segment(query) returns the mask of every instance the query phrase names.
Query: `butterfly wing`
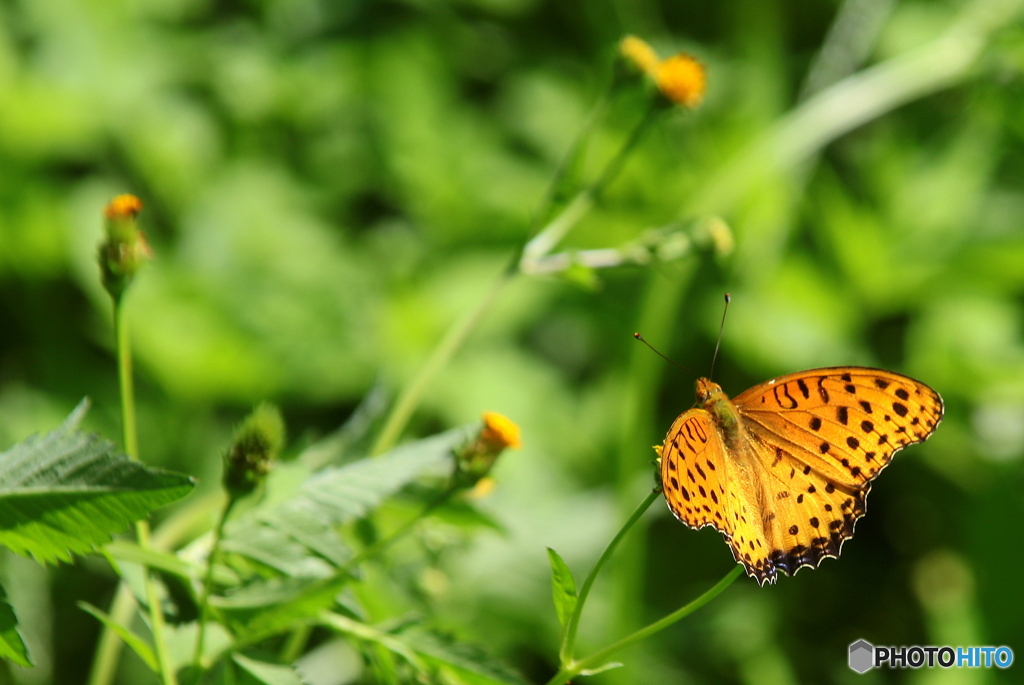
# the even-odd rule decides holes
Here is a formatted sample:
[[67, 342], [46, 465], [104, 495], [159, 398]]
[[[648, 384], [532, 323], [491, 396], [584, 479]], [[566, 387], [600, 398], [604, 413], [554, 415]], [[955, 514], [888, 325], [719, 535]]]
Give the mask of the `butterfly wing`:
[[752, 525], [753, 519], [744, 498], [746, 489], [728, 459], [726, 448], [710, 414], [706, 410], [697, 408], [685, 412], [674, 421], [661, 447], [661, 477], [665, 499], [676, 518], [694, 529], [712, 526], [724, 535], [737, 561], [744, 564], [748, 572], [762, 582], [770, 564], [762, 537]]
[[887, 371], [862, 367], [836, 367], [812, 370], [786, 375], [756, 386], [736, 397], [733, 401], [749, 428], [765, 443], [782, 450], [831, 481], [855, 487], [868, 483], [890, 462], [895, 452], [910, 444], [923, 441], [934, 431], [944, 412], [940, 395], [926, 385], [909, 377]]
[[753, 447], [766, 473], [762, 478], [766, 498], [771, 502], [771, 522], [766, 522], [766, 540], [770, 540], [768, 556], [772, 566], [790, 575], [803, 566], [817, 567], [824, 557], [838, 557], [843, 542], [853, 535], [855, 522], [863, 515], [870, 483], [902, 447], [927, 439], [942, 418], [942, 399], [934, 390], [914, 379], [887, 371], [860, 367], [839, 367], [813, 370], [783, 376], [751, 388], [734, 399]]

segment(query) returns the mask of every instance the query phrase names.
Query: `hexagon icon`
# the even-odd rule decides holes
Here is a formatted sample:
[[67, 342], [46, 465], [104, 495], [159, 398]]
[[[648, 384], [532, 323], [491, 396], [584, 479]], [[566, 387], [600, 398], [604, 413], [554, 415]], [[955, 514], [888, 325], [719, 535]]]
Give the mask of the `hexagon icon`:
[[862, 639], [852, 643], [849, 647], [849, 667], [858, 673], [862, 674], [869, 670], [873, 667], [873, 654], [874, 646]]

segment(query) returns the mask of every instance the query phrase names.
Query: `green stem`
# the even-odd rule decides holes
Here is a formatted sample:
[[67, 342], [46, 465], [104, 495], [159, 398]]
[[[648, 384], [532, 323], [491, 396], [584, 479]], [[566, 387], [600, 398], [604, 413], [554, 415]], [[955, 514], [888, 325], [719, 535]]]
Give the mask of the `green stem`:
[[[115, 675], [118, 661], [123, 643], [114, 631], [104, 626], [97, 648], [87, 685], [108, 685], [112, 682]], [[135, 598], [126, 582], [121, 581], [118, 585], [109, 613], [112, 623], [126, 626], [130, 621], [136, 606]]]
[[304, 650], [312, 631], [312, 626], [308, 625], [301, 625], [294, 629], [289, 635], [281, 651], [280, 659], [283, 664], [290, 664], [297, 660]]
[[214, 573], [214, 566], [222, 538], [225, 524], [231, 510], [238, 500], [230, 495], [223, 508], [213, 532], [213, 537], [211, 549], [207, 559], [207, 566], [203, 581], [201, 593], [199, 600], [199, 622], [193, 659], [194, 666], [201, 669], [202, 656], [204, 644], [206, 624], [208, 619], [210, 591]]
[[[659, 388], [666, 378], [678, 377], [678, 373], [665, 367], [664, 362], [641, 345], [634, 345], [628, 367], [627, 382], [622, 394], [620, 415], [622, 420], [616, 463], [615, 479], [620, 516], [625, 516], [633, 507], [638, 495], [638, 483], [647, 487], [651, 478], [652, 437], [659, 432], [652, 417], [657, 416], [656, 403]], [[646, 291], [641, 298], [635, 328], [651, 340], [659, 340], [663, 346], [672, 340], [679, 309], [701, 261], [695, 255], [649, 273]], [[625, 633], [642, 627], [645, 617], [642, 613], [643, 580], [650, 552], [643, 533], [639, 532], [622, 542], [615, 565], [610, 569], [609, 596], [611, 603], [612, 624]], [[617, 683], [627, 680], [621, 674], [611, 674], [607, 679]], [[638, 527], [645, 527], [642, 520]]]
[[123, 446], [128, 456], [135, 460], [139, 459], [134, 398], [133, 377], [129, 335], [127, 324], [124, 317], [123, 296], [113, 299], [113, 310], [118, 368], [118, 373], [121, 407], [122, 429], [122, 438]]
[[536, 214], [535, 225], [547, 218], [548, 213], [557, 200], [561, 185], [571, 165], [581, 153], [583, 146], [607, 108], [610, 101], [614, 81], [610, 81], [608, 86], [602, 92], [598, 100], [575, 136], [572, 142], [556, 168], [540, 207]]
[[[123, 296], [113, 297], [113, 310], [121, 401], [122, 435], [123, 446], [129, 457], [135, 460], [139, 459], [136, 425], [131, 355], [127, 324], [124, 315]], [[177, 685], [167, 650], [164, 619], [156, 586], [147, 567], [143, 576], [155, 649], [160, 668], [163, 685]], [[150, 530], [147, 520], [136, 521], [136, 534], [139, 545], [144, 549], [150, 549]]]
[[599, 572], [618, 546], [622, 539], [661, 494], [661, 490], [653, 490], [637, 507], [607, 546], [586, 578], [582, 586], [573, 612], [566, 626], [560, 653], [560, 662], [564, 665], [572, 660], [572, 655], [578, 627], [584, 606], [592, 586]]
[[459, 489], [452, 485], [448, 485], [434, 499], [424, 506], [417, 515], [407, 521], [386, 537], [366, 547], [353, 557], [340, 566], [334, 574], [340, 576], [346, 574], [352, 569], [361, 563], [379, 554], [408, 532], [419, 522], [425, 518], [435, 509], [447, 501]]
[[644, 115], [634, 128], [625, 142], [614, 157], [609, 162], [601, 175], [590, 188], [591, 192], [595, 199], [599, 199], [606, 188], [619, 174], [628, 156], [639, 142], [658, 114], [664, 109], [658, 104], [658, 100], [654, 99], [649, 105]]
[[705, 605], [722, 592], [740, 576], [743, 570], [742, 566], [737, 565], [717, 583], [697, 598], [677, 610], [657, 621], [588, 656], [564, 666], [548, 681], [547, 685], [562, 685], [590, 667], [594, 667], [617, 651], [646, 638], [666, 628]]
[[550, 221], [529, 240], [523, 249], [522, 262], [525, 271], [529, 271], [529, 265], [547, 255], [594, 205], [607, 187], [619, 174], [628, 156], [639, 142], [660, 109], [652, 103], [613, 158], [608, 163], [597, 180], [583, 189], [567, 204], [563, 210]]
[[394, 446], [415, 410], [428, 386], [455, 354], [492, 306], [504, 287], [519, 273], [521, 263], [533, 261], [547, 254], [594, 204], [608, 184], [618, 175], [626, 158], [638, 142], [659, 109], [652, 105], [596, 181], [583, 190], [551, 221], [521, 248], [473, 310], [449, 329], [409, 385], [404, 389], [390, 412], [380, 433], [371, 450], [371, 455], [379, 455]]
[[500, 293], [517, 273], [511, 265], [504, 269], [498, 278], [471, 312], [452, 326], [438, 344], [426, 362], [409, 385], [404, 389], [389, 414], [371, 451], [372, 456], [382, 454], [394, 446], [419, 403], [423, 394], [433, 379], [450, 360], [483, 318], [488, 313]]

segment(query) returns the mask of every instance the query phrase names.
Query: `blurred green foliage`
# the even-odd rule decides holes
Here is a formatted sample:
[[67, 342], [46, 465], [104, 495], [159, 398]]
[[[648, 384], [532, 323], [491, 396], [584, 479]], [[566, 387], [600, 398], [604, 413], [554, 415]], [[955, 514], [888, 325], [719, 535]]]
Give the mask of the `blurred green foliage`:
[[[146, 204], [141, 220], [156, 254], [127, 297], [139, 377], [140, 443], [144, 459], [200, 476], [200, 490], [215, 490], [231, 426], [260, 399], [280, 403], [298, 447], [340, 425], [376, 380], [394, 392], [408, 382], [448, 327], [474, 305], [522, 241], [554, 170], [607, 82], [613, 45], [627, 31], [645, 36], [665, 55], [685, 48], [709, 65], [710, 90], [701, 110], [662, 117], [567, 244], [578, 249], [614, 247], [669, 222], [722, 216], [736, 233], [734, 255], [600, 271], [584, 279], [519, 277], [430, 387], [409, 432], [418, 435], [476, 420], [484, 409], [500, 411], [522, 425], [524, 448], [498, 463], [496, 491], [479, 503], [496, 524], [473, 532], [441, 520], [394, 553], [413, 595], [359, 598], [383, 618], [413, 605], [459, 636], [488, 647], [533, 681], [549, 678], [557, 661], [558, 623], [551, 601], [545, 546], [557, 549], [579, 577], [651, 483], [650, 447], [692, 399], [691, 380], [632, 341], [637, 328], [666, 353], [701, 373], [708, 369], [724, 290], [734, 295], [716, 379], [733, 395], [770, 376], [820, 365], [871, 364], [914, 375], [944, 395], [948, 416], [930, 442], [901, 454], [875, 485], [869, 509], [841, 558], [764, 589], [744, 578], [699, 613], [621, 657], [627, 666], [595, 677], [594, 683], [849, 683], [845, 647], [860, 637], [877, 644], [1007, 644], [1024, 655], [1024, 546], [1017, 526], [1024, 517], [1024, 31], [1018, 1], [736, 0], [721, 3], [636, 1], [4, 0], [0, 4], [0, 448], [55, 425], [86, 394], [96, 401], [90, 428], [118, 435], [116, 380], [108, 307], [95, 262], [103, 205], [118, 192], [135, 192]], [[732, 558], [717, 532], [687, 530], [657, 505], [596, 587], [579, 635], [584, 647], [599, 647], [696, 596], [731, 568]], [[108, 606], [116, 578], [98, 558], [45, 572], [5, 552], [2, 576], [38, 667], [5, 666], [0, 681], [31, 684], [83, 682], [99, 628], [74, 602]], [[574, 173], [586, 179], [600, 169], [641, 115], [638, 97], [615, 98]], [[1014, 672], [891, 672], [862, 677], [875, 683], [1010, 683]], [[319, 654], [344, 678], [359, 678], [355, 656], [326, 643]], [[144, 682], [141, 662], [128, 655], [121, 682]]]

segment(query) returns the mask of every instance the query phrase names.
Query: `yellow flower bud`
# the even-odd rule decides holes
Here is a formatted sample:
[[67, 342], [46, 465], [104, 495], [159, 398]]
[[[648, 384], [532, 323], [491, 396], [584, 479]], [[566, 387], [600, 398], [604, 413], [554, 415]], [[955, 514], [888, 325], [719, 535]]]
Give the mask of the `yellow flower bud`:
[[630, 64], [640, 71], [649, 75], [653, 75], [659, 64], [659, 58], [651, 46], [646, 41], [630, 34], [621, 40], [619, 46], [619, 54]]
[[682, 105], [688, 108], [694, 108], [701, 103], [706, 89], [706, 73], [703, 65], [691, 56], [685, 53], [680, 53], [659, 63], [654, 74], [655, 82], [662, 95], [672, 102]]
[[105, 208], [104, 213], [107, 219], [130, 218], [134, 218], [142, 209], [142, 203], [140, 199], [133, 195], [129, 194], [123, 194], [115, 197]]
[[517, 448], [521, 447], [520, 430], [516, 424], [506, 417], [496, 412], [484, 412], [482, 416], [485, 428], [481, 431], [481, 439], [502, 450], [506, 447]]
[[461, 448], [456, 451], [457, 465], [455, 476], [456, 482], [460, 487], [473, 487], [490, 472], [499, 455], [508, 447], [519, 448], [521, 444], [519, 427], [507, 417], [494, 412], [483, 412], [483, 423], [477, 435]]
[[114, 298], [119, 298], [130, 284], [139, 268], [152, 257], [152, 252], [143, 233], [139, 228], [136, 218], [142, 207], [141, 201], [133, 195], [125, 194], [115, 197], [104, 209], [106, 239], [99, 247], [99, 259], [102, 275], [103, 285]]

